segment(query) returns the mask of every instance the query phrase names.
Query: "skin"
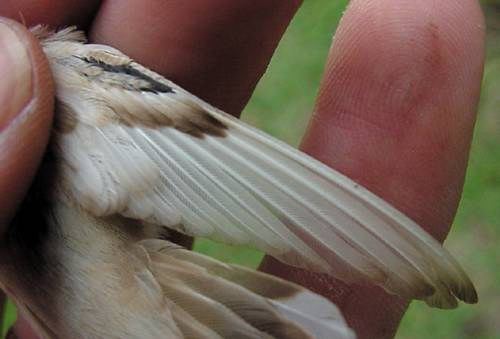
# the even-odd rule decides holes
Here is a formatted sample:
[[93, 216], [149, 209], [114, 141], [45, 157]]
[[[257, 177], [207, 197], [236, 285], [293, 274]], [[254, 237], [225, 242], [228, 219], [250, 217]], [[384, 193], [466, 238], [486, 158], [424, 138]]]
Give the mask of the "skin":
[[[312, 118], [301, 148], [316, 158], [356, 180], [403, 211], [442, 242], [451, 226], [461, 195], [475, 118], [484, 58], [484, 23], [478, 2], [473, 0], [352, 0], [338, 29], [328, 60]], [[256, 1], [204, 0], [141, 1], [117, 0], [99, 1], [8, 0], [0, 2], [0, 15], [20, 21], [20, 12], [27, 26], [42, 23], [58, 26], [77, 23], [88, 29], [91, 41], [112, 45], [154, 70], [170, 78], [214, 105], [235, 115], [239, 114], [249, 99], [287, 25], [300, 5], [300, 1], [261, 0]], [[22, 106], [17, 113], [27, 117], [22, 124], [8, 124], [0, 129], [0, 191], [13, 193], [6, 198], [0, 198], [0, 231], [5, 230], [34, 173], [47, 139], [53, 106], [53, 88], [46, 62], [36, 42], [20, 25], [7, 21], [30, 52], [33, 86], [29, 105]], [[263, 270], [299, 283], [329, 298], [338, 305], [360, 338], [392, 338], [409, 302], [388, 295], [375, 286], [347, 285], [328, 277], [292, 268], [266, 257], [262, 265]], [[22, 319], [12, 330], [21, 338], [35, 337]]]

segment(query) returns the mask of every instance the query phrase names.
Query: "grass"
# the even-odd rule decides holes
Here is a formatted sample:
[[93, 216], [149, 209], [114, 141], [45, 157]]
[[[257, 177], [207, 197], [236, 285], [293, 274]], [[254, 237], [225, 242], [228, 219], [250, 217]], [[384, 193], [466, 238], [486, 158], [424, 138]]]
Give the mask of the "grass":
[[[479, 118], [477, 123], [463, 197], [452, 232], [447, 241], [447, 246], [469, 272], [478, 289], [481, 303], [475, 305], [461, 305], [457, 310], [443, 311], [432, 309], [419, 302], [414, 302], [404, 318], [396, 338], [402, 339], [423, 338], [500, 338], [500, 326], [497, 320], [500, 307], [500, 249], [500, 229], [498, 225], [500, 218], [500, 116], [498, 110], [500, 103], [500, 48], [493, 48], [500, 39], [493, 33], [489, 35], [490, 46], [485, 73]], [[243, 119], [273, 135], [293, 145], [297, 145], [305, 129], [318, 87], [324, 63], [336, 25], [348, 1], [315, 0], [305, 2], [288, 30], [269, 67], [268, 71], [261, 81], [243, 115]], [[218, 244], [203, 239], [197, 239], [194, 249], [225, 261], [256, 267], [263, 255], [255, 250]], [[14, 308], [9, 303], [5, 324], [11, 324], [15, 316]]]

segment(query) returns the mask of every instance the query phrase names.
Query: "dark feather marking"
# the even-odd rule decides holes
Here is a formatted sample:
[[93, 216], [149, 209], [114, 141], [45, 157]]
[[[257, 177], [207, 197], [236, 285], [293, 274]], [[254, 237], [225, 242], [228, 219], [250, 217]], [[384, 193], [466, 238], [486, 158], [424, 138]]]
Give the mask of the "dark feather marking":
[[221, 137], [225, 137], [226, 135], [227, 126], [208, 112], [202, 107], [195, 103], [193, 103], [187, 107], [185, 116], [177, 121], [175, 121], [174, 127], [178, 130], [197, 138], [202, 138], [206, 135]]
[[[171, 127], [197, 138], [202, 138], [206, 135], [221, 137], [225, 137], [227, 126], [216, 118], [209, 112], [197, 103], [193, 101], [190, 102], [179, 99], [179, 106], [183, 113], [181, 117], [173, 119], [167, 114], [160, 115], [132, 114], [127, 114], [127, 112], [116, 112], [124, 124], [131, 126], [135, 124], [140, 124], [150, 128], [167, 127]], [[85, 57], [73, 56], [86, 63], [90, 66], [97, 67], [104, 72], [119, 74], [125, 74], [138, 80], [138, 83], [142, 82], [142, 85], [132, 84], [132, 79], [121, 79], [116, 83], [111, 83], [111, 85], [123, 87], [126, 90], [134, 90], [159, 94], [176, 94], [174, 89], [158, 81], [134, 67], [128, 62], [116, 64], [109, 64], [104, 61], [94, 57]], [[109, 81], [102, 78], [93, 81], [106, 82], [109, 87]]]
[[122, 112], [117, 112], [117, 114], [120, 118], [119, 122], [127, 126], [131, 127], [139, 125], [152, 129], [167, 127], [171, 127], [197, 138], [201, 139], [208, 135], [218, 137], [225, 137], [226, 135], [227, 126], [197, 104], [186, 106], [183, 116], [175, 119], [171, 119], [167, 115], [159, 116], [151, 116], [147, 118], [141, 117], [139, 119], [137, 115], [131, 114], [126, 114]]
[[141, 87], [137, 89], [144, 92], [149, 92], [157, 94], [160, 93], [174, 93], [174, 91], [171, 87], [160, 82], [141, 72], [132, 66], [128, 62], [127, 64], [111, 65], [101, 60], [96, 59], [92, 57], [82, 57], [74, 56], [77, 58], [89, 64], [89, 65], [98, 67], [102, 69], [103, 71], [112, 73], [125, 74], [138, 78], [138, 79], [146, 81], [149, 85], [148, 87]]

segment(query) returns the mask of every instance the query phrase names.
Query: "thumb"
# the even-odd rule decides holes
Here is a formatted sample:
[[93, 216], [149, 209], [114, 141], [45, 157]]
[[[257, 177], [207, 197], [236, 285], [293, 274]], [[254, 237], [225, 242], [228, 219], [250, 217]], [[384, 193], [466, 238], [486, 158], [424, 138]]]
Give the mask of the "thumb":
[[41, 158], [48, 140], [52, 119], [54, 90], [48, 63], [37, 40], [25, 27], [18, 23], [4, 18], [0, 18], [0, 193], [0, 237], [7, 230], [7, 226], [17, 207], [22, 200], [30, 184]]

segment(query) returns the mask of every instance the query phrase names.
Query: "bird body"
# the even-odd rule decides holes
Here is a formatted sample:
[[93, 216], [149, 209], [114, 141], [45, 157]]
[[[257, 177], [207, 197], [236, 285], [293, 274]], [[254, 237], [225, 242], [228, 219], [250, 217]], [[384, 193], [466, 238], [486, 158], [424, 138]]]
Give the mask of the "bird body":
[[229, 243], [253, 246], [288, 264], [331, 275], [348, 282], [371, 282], [379, 285], [392, 294], [424, 300], [431, 306], [446, 308], [457, 307], [457, 298], [469, 302], [477, 302], [476, 292], [468, 277], [441, 245], [403, 214], [353, 181], [306, 155], [207, 104], [168, 80], [140, 65], [112, 47], [87, 43], [82, 32], [69, 28], [56, 32], [37, 26], [31, 30], [39, 38], [50, 63], [56, 85], [56, 107], [54, 129], [47, 154], [24, 208], [11, 225], [3, 257], [10, 260], [0, 263], [0, 282], [16, 301], [19, 307], [45, 336], [68, 338], [218, 338], [222, 337], [253, 338], [350, 338], [354, 336], [335, 306], [325, 299], [296, 285], [263, 273], [220, 262], [184, 249], [166, 240], [169, 230]]

